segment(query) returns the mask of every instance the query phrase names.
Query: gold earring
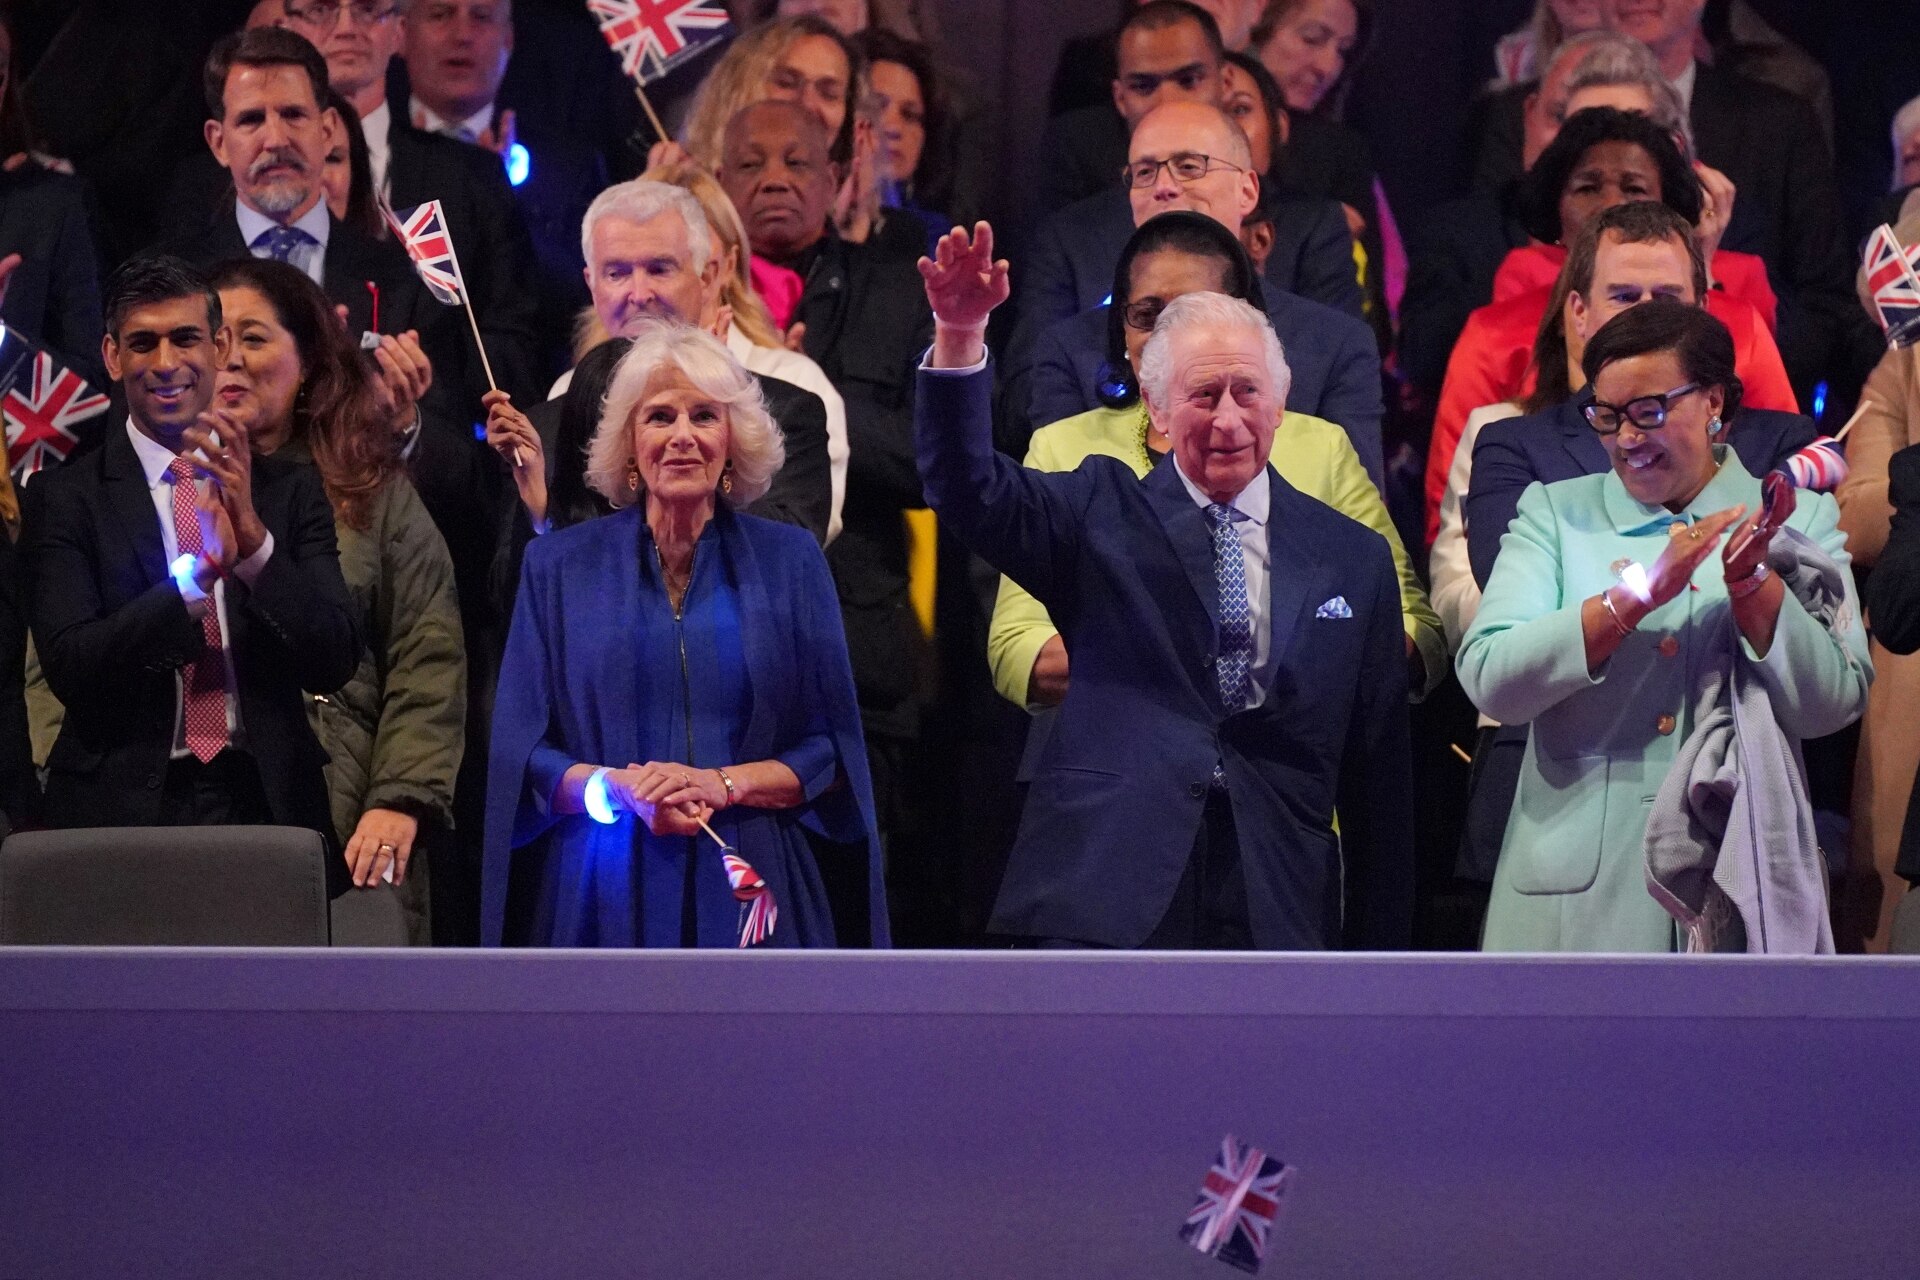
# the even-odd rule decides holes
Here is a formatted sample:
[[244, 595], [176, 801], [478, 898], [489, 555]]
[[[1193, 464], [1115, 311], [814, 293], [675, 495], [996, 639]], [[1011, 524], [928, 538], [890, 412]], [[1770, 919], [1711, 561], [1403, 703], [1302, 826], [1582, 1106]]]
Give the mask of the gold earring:
[[733, 464], [729, 458], [724, 467], [720, 483], [721, 493], [730, 495], [734, 488], [733, 475]]
[[640, 483], [640, 474], [636, 462], [630, 460], [627, 472], [627, 486], [630, 492], [637, 493]]

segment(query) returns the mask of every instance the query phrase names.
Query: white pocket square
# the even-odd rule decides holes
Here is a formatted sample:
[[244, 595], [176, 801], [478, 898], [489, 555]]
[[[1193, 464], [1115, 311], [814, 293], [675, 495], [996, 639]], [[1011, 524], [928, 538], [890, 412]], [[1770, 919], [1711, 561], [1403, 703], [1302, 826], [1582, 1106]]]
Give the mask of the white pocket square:
[[1321, 619], [1351, 619], [1353, 612], [1342, 594], [1331, 598], [1318, 607], [1315, 617]]

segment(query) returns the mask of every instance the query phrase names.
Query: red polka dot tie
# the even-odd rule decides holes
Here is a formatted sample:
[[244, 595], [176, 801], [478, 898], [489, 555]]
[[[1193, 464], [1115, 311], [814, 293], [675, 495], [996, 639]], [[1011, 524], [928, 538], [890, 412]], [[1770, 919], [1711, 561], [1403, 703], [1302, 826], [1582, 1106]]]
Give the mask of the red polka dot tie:
[[[209, 762], [228, 744], [225, 662], [216, 604], [210, 597], [200, 619], [204, 648], [187, 667], [183, 676], [183, 712], [186, 746], [201, 763]], [[197, 558], [204, 550], [196, 506], [196, 488], [192, 463], [178, 456], [168, 465], [173, 481], [172, 505], [178, 551]]]

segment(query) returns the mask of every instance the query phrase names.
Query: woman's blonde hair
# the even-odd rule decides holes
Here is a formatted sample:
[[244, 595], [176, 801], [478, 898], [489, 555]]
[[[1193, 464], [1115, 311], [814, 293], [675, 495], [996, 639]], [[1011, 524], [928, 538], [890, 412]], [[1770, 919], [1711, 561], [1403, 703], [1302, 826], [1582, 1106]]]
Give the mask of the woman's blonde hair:
[[647, 325], [614, 371], [587, 456], [586, 483], [617, 509], [632, 504], [644, 493], [644, 484], [630, 488], [629, 477], [637, 469], [632, 421], [653, 378], [665, 368], [674, 368], [703, 395], [727, 407], [730, 439], [728, 453], [733, 483], [721, 496], [733, 507], [745, 507], [765, 495], [784, 460], [784, 439], [768, 410], [758, 382], [715, 337], [691, 326], [674, 323]]
[[[713, 174], [693, 164], [684, 163], [651, 169], [643, 176], [682, 188], [700, 204], [710, 230], [719, 235], [722, 246], [722, 301], [731, 309], [734, 322], [749, 342], [758, 347], [777, 348], [783, 345], [769, 309], [751, 285], [748, 262], [751, 251], [743, 224], [733, 203]], [[728, 249], [734, 254], [731, 269], [726, 268], [725, 255]]]
[[[773, 20], [737, 36], [697, 89], [682, 130], [682, 144], [703, 168], [715, 171], [723, 159], [726, 128], [737, 112], [767, 98], [766, 83], [792, 46], [805, 37], [818, 35], [833, 39], [847, 50], [846, 40], [822, 19], [809, 16]], [[860, 70], [851, 51], [848, 55], [850, 76], [848, 112], [841, 139], [835, 139], [835, 159], [843, 159], [841, 141], [850, 139], [854, 88]]]

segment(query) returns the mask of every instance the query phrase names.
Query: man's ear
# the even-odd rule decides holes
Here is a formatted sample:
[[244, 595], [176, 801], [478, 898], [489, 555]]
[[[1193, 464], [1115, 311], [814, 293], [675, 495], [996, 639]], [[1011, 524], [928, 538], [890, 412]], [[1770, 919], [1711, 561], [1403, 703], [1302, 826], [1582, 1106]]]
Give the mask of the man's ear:
[[1259, 205], [1261, 186], [1261, 178], [1249, 168], [1240, 175], [1240, 190], [1237, 205], [1239, 215], [1242, 221], [1249, 217]]
[[1123, 87], [1121, 79], [1115, 78], [1111, 83], [1111, 94], [1114, 107], [1125, 119], [1126, 115], [1123, 94]]
[[1590, 313], [1587, 301], [1579, 290], [1569, 292], [1567, 304], [1575, 333], [1584, 341], [1589, 335], [1585, 333], [1587, 317]]
[[333, 144], [345, 136], [345, 125], [337, 109], [329, 106], [323, 109], [321, 116], [323, 151], [330, 150]]
[[102, 336], [102, 358], [111, 382], [122, 382], [122, 373], [117, 342], [113, 333], [109, 332]]
[[213, 155], [222, 168], [226, 168], [228, 163], [224, 143], [224, 126], [221, 120], [208, 119], [203, 125], [203, 135]]
[[226, 367], [233, 348], [233, 331], [231, 326], [223, 323], [213, 336], [213, 341], [216, 369], [222, 369]]

